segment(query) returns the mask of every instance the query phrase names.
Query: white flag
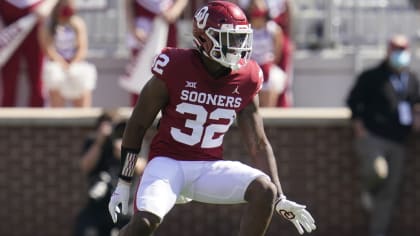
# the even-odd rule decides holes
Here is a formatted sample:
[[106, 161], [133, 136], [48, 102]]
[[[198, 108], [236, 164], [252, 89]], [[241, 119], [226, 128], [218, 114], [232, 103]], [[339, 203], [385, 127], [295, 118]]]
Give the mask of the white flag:
[[22, 42], [35, 25], [40, 17], [46, 17], [50, 13], [52, 9], [59, 0], [46, 0], [38, 6], [33, 13], [31, 13], [26, 16], [21, 18], [15, 22], [0, 31], [0, 68], [4, 65], [16, 49]]
[[145, 44], [137, 57], [134, 67], [129, 76], [121, 77], [119, 81], [120, 86], [130, 92], [134, 93], [139, 94], [141, 90], [147, 82], [152, 76], [151, 69], [153, 62], [154, 57], [166, 46], [169, 26], [165, 20], [160, 17], [156, 17], [154, 20], [152, 32], [150, 33]]

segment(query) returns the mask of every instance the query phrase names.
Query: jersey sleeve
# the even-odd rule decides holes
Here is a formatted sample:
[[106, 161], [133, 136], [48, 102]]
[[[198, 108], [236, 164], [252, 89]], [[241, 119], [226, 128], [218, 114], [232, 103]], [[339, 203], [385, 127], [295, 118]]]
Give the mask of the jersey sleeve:
[[247, 81], [248, 81], [246, 85], [247, 96], [244, 98], [244, 102], [243, 107], [246, 107], [255, 97], [260, 91], [262, 87], [264, 79], [263, 77], [263, 73], [261, 67], [254, 61], [249, 61], [249, 65], [247, 73]]
[[254, 69], [253, 69], [251, 74], [252, 78], [252, 80], [255, 84], [255, 88], [254, 93], [252, 97], [253, 98], [259, 93], [262, 88], [264, 80], [264, 77], [263, 72], [260, 66], [256, 63], [254, 63]]
[[176, 54], [174, 53], [173, 49], [166, 47], [161, 52], [161, 53], [156, 56], [152, 65], [151, 70], [152, 74], [157, 78], [167, 82], [167, 81], [173, 73], [174, 68], [176, 68], [174, 58]]

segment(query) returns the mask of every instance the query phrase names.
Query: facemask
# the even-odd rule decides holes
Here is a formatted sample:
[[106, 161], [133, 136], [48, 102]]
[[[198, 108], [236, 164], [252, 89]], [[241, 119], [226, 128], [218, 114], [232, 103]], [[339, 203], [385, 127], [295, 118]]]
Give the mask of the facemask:
[[237, 54], [231, 53], [227, 53], [226, 56], [226, 62], [230, 64], [230, 68], [233, 70], [236, 70], [240, 68], [239, 62], [241, 58], [241, 57], [240, 53], [235, 53]]
[[74, 15], [75, 11], [74, 11], [73, 7], [72, 7], [69, 5], [64, 5], [66, 6], [62, 6], [60, 10], [59, 14], [61, 18], [65, 18], [65, 19], [69, 18]]
[[400, 69], [409, 66], [411, 60], [411, 56], [409, 52], [404, 50], [398, 50], [400, 51], [395, 51], [391, 52], [390, 57], [390, 62], [391, 66], [397, 69]]

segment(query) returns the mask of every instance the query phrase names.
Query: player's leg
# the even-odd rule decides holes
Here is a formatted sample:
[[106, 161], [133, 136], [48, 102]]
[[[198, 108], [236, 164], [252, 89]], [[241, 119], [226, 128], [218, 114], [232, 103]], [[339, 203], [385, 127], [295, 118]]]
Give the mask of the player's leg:
[[168, 158], [156, 157], [148, 163], [142, 176], [140, 184], [136, 194], [134, 205], [135, 205], [135, 212], [129, 223], [120, 231], [120, 236], [150, 236], [158, 226], [163, 218], [175, 204], [179, 194], [184, 184], [184, 179], [182, 171], [177, 161]]
[[119, 236], [147, 236], [151, 235], [158, 226], [160, 223], [161, 219], [157, 216], [151, 213], [143, 211], [138, 211], [140, 212], [135, 212], [131, 219], [129, 223], [122, 228], [119, 233]]
[[250, 235], [264, 235], [270, 223], [273, 211], [273, 204], [275, 199], [276, 193], [276, 189], [274, 184], [265, 177], [257, 177], [249, 186], [246, 191], [245, 195], [245, 199], [248, 203], [245, 207], [245, 212], [243, 216], [242, 216], [239, 234], [241, 236]]
[[273, 204], [276, 194], [276, 190], [275, 186], [270, 180], [268, 176], [259, 170], [243, 164], [239, 162], [227, 161], [219, 161], [211, 163], [206, 169], [208, 170], [191, 186], [190, 192], [186, 191], [189, 197], [201, 202], [219, 204], [227, 204], [248, 203], [241, 221], [239, 236], [260, 236], [264, 235], [270, 222], [273, 210]]

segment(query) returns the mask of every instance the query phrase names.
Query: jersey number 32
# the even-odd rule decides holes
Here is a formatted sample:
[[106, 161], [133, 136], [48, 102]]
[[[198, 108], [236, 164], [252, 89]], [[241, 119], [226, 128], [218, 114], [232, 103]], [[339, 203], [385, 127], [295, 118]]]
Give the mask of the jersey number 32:
[[[221, 108], [216, 109], [210, 113], [201, 105], [194, 104], [183, 102], [176, 106], [176, 111], [181, 114], [190, 114], [195, 116], [195, 119], [186, 119], [185, 125], [183, 126], [192, 130], [190, 133], [185, 133], [179, 128], [175, 127], [171, 127], [170, 133], [174, 140], [187, 145], [192, 146], [200, 143], [200, 148], [215, 148], [222, 145], [224, 135], [233, 122], [236, 116], [236, 112], [233, 110]], [[160, 54], [155, 60], [152, 69], [159, 74], [163, 74], [163, 68], [169, 63], [169, 57], [164, 54]], [[228, 120], [227, 124], [211, 124], [211, 121], [216, 121], [222, 119], [226, 119]], [[205, 126], [206, 123], [210, 123], [210, 125]], [[220, 134], [216, 138], [216, 134]]]

